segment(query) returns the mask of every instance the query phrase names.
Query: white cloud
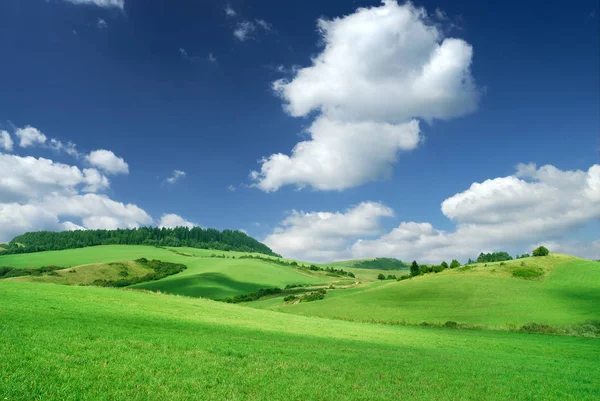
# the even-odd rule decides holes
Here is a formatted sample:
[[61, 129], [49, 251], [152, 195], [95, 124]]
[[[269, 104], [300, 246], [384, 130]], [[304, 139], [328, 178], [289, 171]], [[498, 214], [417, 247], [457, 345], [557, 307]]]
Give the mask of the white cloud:
[[88, 155], [86, 156], [86, 160], [92, 165], [102, 170], [108, 174], [129, 174], [129, 167], [122, 157], [117, 157], [113, 152], [108, 150], [101, 149], [93, 151]]
[[256, 19], [256, 24], [258, 25], [266, 31], [268, 31], [266, 32], [272, 31], [272, 25], [266, 21], [262, 19]]
[[184, 227], [192, 228], [198, 225], [189, 221], [178, 215], [174, 214], [164, 214], [161, 218], [159, 223], [159, 227], [163, 228], [167, 228]]
[[[464, 261], [469, 257], [474, 258], [481, 252], [505, 250], [521, 253], [530, 252], [534, 244], [547, 244], [551, 250], [587, 257], [595, 257], [598, 251], [597, 237], [589, 241], [574, 241], [568, 238], [571, 233], [591, 222], [600, 221], [600, 165], [594, 165], [586, 171], [563, 171], [548, 165], [539, 168], [532, 164], [518, 166], [516, 175], [497, 178], [474, 184], [468, 189], [445, 200], [442, 204], [442, 213], [457, 224], [453, 232], [438, 229], [428, 222], [403, 222], [389, 232], [377, 237], [380, 218], [391, 216], [393, 211], [378, 204], [368, 203], [373, 213], [355, 213], [358, 207], [343, 213], [294, 213], [282, 222], [282, 226], [265, 239], [265, 243], [277, 252], [294, 258], [323, 261], [348, 258], [379, 257], [388, 257], [432, 263], [458, 258]], [[363, 230], [352, 230], [346, 223], [364, 220], [367, 227]], [[384, 212], [380, 212], [372, 205], [379, 205]]]
[[298, 143], [292, 151], [292, 157], [280, 153], [272, 155], [267, 159], [263, 160], [260, 172], [251, 172], [251, 178], [257, 182], [256, 186], [267, 192], [274, 191], [287, 184], [295, 184], [299, 187], [311, 186], [320, 190], [342, 190], [390, 175], [399, 151], [413, 150], [420, 142], [419, 122], [415, 120], [402, 124], [395, 124], [367, 122], [350, 123], [331, 120], [326, 117], [319, 117], [308, 130], [311, 140]]
[[69, 155], [72, 156], [76, 157], [80, 157], [80, 153], [77, 151], [76, 146], [73, 142], [62, 143], [61, 141], [53, 138], [52, 137], [49, 141], [48, 146], [52, 149], [58, 151], [58, 152], [63, 151]]
[[237, 14], [235, 10], [228, 4], [225, 8], [224, 10], [227, 17], [235, 17]]
[[212, 63], [216, 63], [217, 62], [217, 58], [216, 57], [213, 53], [209, 53], [208, 56], [208, 61]]
[[[392, 0], [387, 0], [379, 7], [361, 8], [351, 15], [331, 20], [319, 19], [318, 24], [324, 45], [323, 51], [312, 60], [312, 65], [297, 70], [292, 80], [281, 79], [273, 83], [273, 88], [286, 104], [284, 109], [293, 117], [305, 117], [316, 111], [318, 115], [307, 131], [312, 138], [297, 145], [290, 156], [276, 154], [263, 159], [260, 172], [252, 172], [251, 176], [259, 188], [268, 191], [277, 190], [281, 185], [293, 184], [327, 190], [354, 187], [367, 181], [377, 179], [389, 172], [399, 150], [415, 149], [419, 141], [418, 125], [415, 118], [444, 120], [464, 115], [476, 109], [480, 95], [470, 72], [473, 51], [471, 46], [461, 39], [445, 38], [435, 25], [429, 24], [426, 11], [409, 3], [401, 5]], [[364, 176], [331, 170], [350, 166], [359, 159], [368, 173]], [[313, 161], [302, 153], [319, 156]], [[406, 133], [408, 123], [412, 129]]]
[[229, 191], [234, 192], [237, 190], [236, 186], [232, 185], [229, 185], [228, 188]]
[[369, 255], [402, 257], [436, 263], [443, 259], [476, 257], [481, 252], [513, 248], [522, 252], [530, 250], [531, 245], [544, 242], [550, 244], [562, 244], [559, 250], [578, 255], [581, 246], [569, 246], [568, 234], [592, 221], [600, 220], [600, 165], [594, 165], [587, 171], [562, 171], [549, 165], [538, 168], [534, 165], [519, 165], [516, 175], [488, 180], [482, 183], [475, 183], [467, 190], [445, 200], [442, 204], [442, 213], [458, 224], [454, 233], [436, 229], [428, 223], [402, 222], [400, 226], [378, 239], [356, 243], [352, 248], [354, 257]]
[[0, 177], [0, 202], [17, 202], [37, 198], [48, 193], [73, 194], [80, 191], [91, 192], [97, 192], [108, 188], [110, 184], [107, 178], [94, 169], [85, 169], [81, 170], [77, 167], [54, 162], [46, 158], [23, 157], [15, 155], [0, 154], [0, 169], [3, 173]]
[[343, 212], [330, 213], [326, 212], [312, 212], [308, 213], [293, 211], [272, 234], [266, 237], [263, 242], [277, 252], [291, 258], [297, 258], [306, 260], [323, 261], [349, 257], [351, 253], [350, 246], [352, 241], [363, 236], [371, 236], [381, 233], [380, 221], [381, 217], [389, 217], [393, 215], [393, 211], [384, 205], [374, 202], [365, 202]]
[[124, 0], [64, 0], [73, 4], [90, 5], [94, 5], [99, 7], [108, 8], [115, 8], [124, 9]]
[[182, 178], [186, 176], [186, 174], [184, 171], [178, 170], [174, 170], [171, 177], [167, 178], [166, 182], [173, 184]]
[[46, 143], [47, 137], [40, 131], [36, 128], [29, 126], [25, 126], [27, 127], [17, 129], [15, 134], [19, 139], [19, 147], [25, 148], [37, 145], [43, 145]]
[[109, 26], [108, 25], [104, 19], [100, 18], [98, 18], [97, 24], [97, 28], [100, 29], [105, 29]]
[[256, 26], [253, 22], [249, 21], [242, 21], [237, 24], [233, 34], [237, 39], [243, 42], [250, 38], [256, 30]]
[[179, 51], [183, 58], [188, 58], [188, 54], [186, 50], [184, 48], [180, 48]]
[[11, 151], [13, 150], [13, 141], [10, 135], [7, 131], [1, 130], [0, 131], [0, 150]]
[[[26, 204], [12, 203], [0, 203], [0, 241], [5, 242], [22, 233], [28, 231], [48, 230], [52, 231], [82, 229], [104, 229], [131, 228], [152, 224], [152, 219], [145, 211], [134, 205], [114, 201], [105, 195], [91, 194], [66, 196], [50, 194], [39, 199]], [[76, 218], [81, 220], [81, 225], [74, 223], [69, 220], [63, 220]]]

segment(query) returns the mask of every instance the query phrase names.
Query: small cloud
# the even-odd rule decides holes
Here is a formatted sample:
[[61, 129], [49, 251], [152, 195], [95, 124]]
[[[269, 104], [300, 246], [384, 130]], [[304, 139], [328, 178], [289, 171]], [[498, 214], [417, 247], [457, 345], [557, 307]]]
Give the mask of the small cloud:
[[228, 188], [229, 191], [234, 192], [235, 192], [237, 188], [233, 185], [229, 185]]
[[256, 31], [256, 26], [253, 22], [249, 21], [243, 21], [238, 23], [235, 30], [234, 30], [233, 34], [239, 41], [243, 42], [250, 38], [252, 34]]
[[178, 170], [174, 170], [171, 177], [167, 178], [166, 182], [173, 184], [182, 178], [186, 176], [186, 174], [184, 171]]
[[72, 31], [73, 35], [78, 36], [78, 32], [74, 29]]
[[163, 214], [159, 222], [159, 228], [170, 228], [183, 227], [192, 228], [198, 225], [185, 219], [177, 214]]
[[103, 30], [101, 29], [106, 29], [108, 26], [105, 20], [101, 18], [99, 18], [97, 22], [97, 28]]
[[256, 227], [260, 227], [262, 225], [258, 222], [256, 222], [252, 224]]
[[63, 143], [59, 140], [52, 138], [49, 142], [49, 147], [54, 150], [59, 152], [63, 151], [69, 155], [72, 156], [79, 158], [80, 154], [76, 149], [76, 145], [72, 142]]
[[42, 145], [46, 143], [47, 137], [40, 131], [36, 128], [29, 126], [24, 127], [16, 130], [15, 134], [19, 139], [19, 147], [25, 148], [37, 145]]
[[122, 10], [124, 9], [124, 0], [64, 0], [74, 4], [80, 5], [78, 4], [85, 5], [93, 5], [104, 8], [118, 8]]
[[262, 19], [255, 19], [256, 23], [266, 31], [271, 31], [272, 29], [272, 25]]
[[217, 59], [211, 51], [208, 55], [208, 61], [211, 63], [216, 63], [217, 61]]
[[117, 156], [111, 151], [103, 149], [99, 149], [91, 152], [86, 156], [86, 160], [93, 166], [98, 168], [104, 171], [105, 173], [114, 175], [119, 174], [129, 174], [129, 167], [123, 158]]
[[235, 10], [228, 4], [225, 8], [224, 10], [227, 17], [235, 17], [237, 14]]
[[248, 231], [244, 229], [243, 229], [239, 228], [241, 229], [236, 230], [239, 231], [247, 235], [248, 235]]
[[434, 12], [435, 17], [439, 20], [443, 21], [448, 20], [448, 17], [446, 13], [445, 12], [438, 8], [436, 8]]
[[13, 140], [12, 140], [10, 135], [7, 131], [1, 130], [0, 131], [0, 150], [11, 151], [13, 150]]
[[187, 51], [183, 48], [179, 48], [179, 51], [181, 55], [183, 58], [187, 58], [189, 57]]

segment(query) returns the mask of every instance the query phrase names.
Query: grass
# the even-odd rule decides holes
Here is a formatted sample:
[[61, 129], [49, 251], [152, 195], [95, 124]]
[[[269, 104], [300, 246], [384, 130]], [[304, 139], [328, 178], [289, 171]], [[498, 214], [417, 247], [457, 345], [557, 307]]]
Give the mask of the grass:
[[[385, 322], [403, 322], [417, 324], [421, 322], [442, 323], [451, 321], [494, 328], [503, 328], [533, 322], [559, 326], [582, 323], [587, 320], [600, 320], [600, 265], [596, 262], [556, 255], [543, 258], [534, 258], [525, 262], [525, 267], [520, 266], [521, 261], [472, 266], [437, 274], [429, 274], [401, 282], [384, 282], [348, 290], [330, 290], [325, 299], [319, 302], [293, 305], [274, 302], [253, 305], [297, 314], [355, 320], [373, 320]], [[543, 279], [536, 277], [514, 278], [513, 272], [525, 268], [544, 273]]]
[[[109, 280], [113, 281], [125, 278], [131, 279], [141, 277], [154, 271], [132, 261], [122, 261], [120, 262], [113, 262], [83, 265], [75, 267], [55, 271], [49, 274], [45, 274], [41, 276], [25, 276], [6, 279], [10, 281], [46, 283], [68, 285], [90, 285], [96, 280]], [[121, 272], [126, 272], [126, 276]]]
[[[104, 279], [112, 279], [112, 274], [104, 264], [142, 258], [155, 259], [173, 263], [181, 263], [189, 267], [186, 271], [160, 280], [134, 285], [134, 288], [180, 295], [218, 299], [254, 292], [262, 288], [283, 287], [288, 284], [313, 284], [327, 282], [333, 279], [321, 273], [309, 273], [287, 266], [280, 266], [273, 263], [251, 259], [237, 259], [245, 253], [218, 251], [190, 248], [177, 248], [167, 249], [148, 246], [110, 245], [67, 250], [0, 256], [0, 266], [12, 266], [20, 268], [55, 265], [67, 267], [89, 265], [75, 268], [94, 276], [105, 274], [110, 275]], [[36, 281], [61, 283], [60, 279], [45, 276]], [[210, 258], [214, 255], [226, 255], [226, 258]], [[99, 269], [105, 269], [103, 274]]]
[[502, 400], [509, 399], [532, 400], [594, 400], [600, 398], [600, 340], [529, 334], [389, 326], [355, 323], [276, 313], [198, 299], [103, 288], [45, 285], [2, 281], [0, 285], [0, 304], [2, 308], [0, 354], [0, 395], [2, 399], [121, 400], [167, 399], [172, 400], [374, 400], [407, 399]]

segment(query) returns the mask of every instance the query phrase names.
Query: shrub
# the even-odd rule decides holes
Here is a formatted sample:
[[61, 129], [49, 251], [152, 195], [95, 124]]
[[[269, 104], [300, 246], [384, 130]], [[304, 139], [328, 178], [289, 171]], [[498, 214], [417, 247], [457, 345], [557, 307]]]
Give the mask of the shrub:
[[439, 265], [444, 269], [445, 269], [449, 268], [448, 264], [444, 261]]
[[406, 275], [406, 274], [401, 276], [396, 280], [401, 281], [406, 280], [412, 277], [410, 275]]
[[441, 271], [445, 270], [443, 266], [439, 265], [435, 265], [437, 266], [433, 266], [433, 272], [436, 273], [443, 272]]
[[298, 266], [297, 262], [294, 261], [290, 263], [290, 266], [294, 266], [294, 267]]
[[289, 302], [295, 300], [296, 300], [296, 296], [292, 295], [289, 295], [283, 298], [284, 302]]
[[385, 275], [381, 273], [376, 277], [380, 280], [385, 280]]
[[458, 323], [454, 321], [448, 321], [442, 326], [449, 328], [456, 328], [458, 327]]
[[454, 269], [459, 267], [462, 265], [455, 259], [453, 259], [452, 262], [451, 262], [449, 267], [452, 269]]
[[389, 280], [395, 280], [398, 278], [394, 275], [388, 275], [387, 278]]
[[544, 276], [544, 272], [543, 269], [534, 267], [521, 267], [513, 269], [512, 274], [513, 277], [527, 279], [533, 279]]
[[533, 251], [532, 255], [535, 257], [543, 256], [547, 256], [549, 254], [549, 250], [543, 246], [539, 246], [534, 250]]

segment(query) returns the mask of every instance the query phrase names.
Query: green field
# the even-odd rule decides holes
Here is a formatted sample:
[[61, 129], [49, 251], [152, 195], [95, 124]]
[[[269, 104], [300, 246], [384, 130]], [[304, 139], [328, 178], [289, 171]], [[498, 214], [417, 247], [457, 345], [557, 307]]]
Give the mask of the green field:
[[[274, 309], [297, 314], [364, 321], [401, 322], [416, 324], [423, 322], [440, 323], [451, 321], [494, 328], [506, 328], [531, 322], [555, 325], [580, 324], [587, 320], [600, 320], [600, 263], [558, 255], [552, 256], [517, 261], [471, 266], [436, 274], [429, 274], [401, 282], [387, 281], [353, 289], [330, 291], [324, 300], [316, 303], [285, 304], [281, 302], [258, 303], [252, 306]], [[545, 272], [545, 276], [532, 280], [512, 277], [512, 271], [529, 267], [538, 268]]]
[[90, 287], [74, 287], [1, 281], [0, 285], [1, 323], [0, 395], [5, 399], [124, 400], [168, 399], [233, 400], [429, 400], [433, 399], [488, 400], [512, 399], [527, 400], [594, 400], [600, 398], [600, 341], [596, 339], [513, 333], [389, 326], [338, 321], [270, 312], [199, 299]]
[[[133, 246], [111, 245], [68, 250], [0, 256], [0, 266], [10, 266], [23, 268], [55, 265], [67, 267], [85, 265], [87, 267], [76, 267], [76, 271], [85, 271], [87, 275], [98, 279], [105, 273], [107, 279], [113, 279], [114, 274], [97, 272], [99, 269], [110, 270], [110, 266], [101, 265], [107, 263], [129, 261], [144, 257], [148, 259], [157, 259], [167, 262], [184, 264], [189, 268], [181, 273], [162, 280], [143, 283], [132, 286], [132, 288], [163, 292], [173, 294], [219, 299], [254, 292], [262, 288], [283, 287], [289, 284], [316, 284], [330, 281], [331, 277], [259, 260], [251, 259], [238, 259], [244, 253], [205, 250], [190, 248], [175, 248], [171, 250], [147, 246]], [[8, 280], [47, 282], [67, 284], [64, 279], [45, 275], [41, 277], [24, 277]], [[89, 284], [92, 280], [79, 280], [68, 284]], [[71, 280], [77, 280], [74, 273], [61, 273], [61, 276], [67, 275]], [[225, 255], [227, 258], [213, 258], [209, 255]], [[96, 267], [96, 272], [91, 271], [90, 267]], [[185, 256], [180, 253], [190, 255], [194, 256]]]

